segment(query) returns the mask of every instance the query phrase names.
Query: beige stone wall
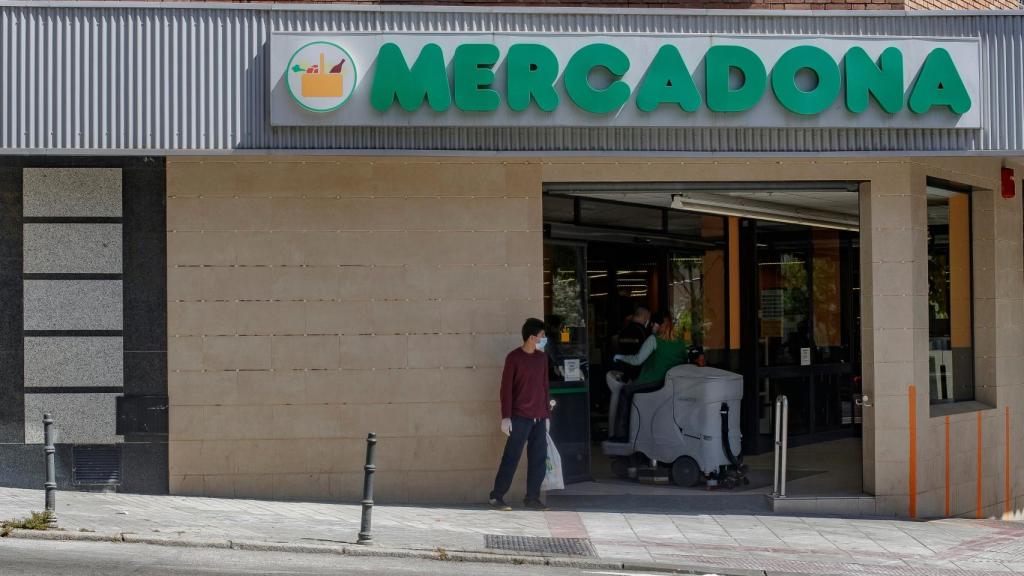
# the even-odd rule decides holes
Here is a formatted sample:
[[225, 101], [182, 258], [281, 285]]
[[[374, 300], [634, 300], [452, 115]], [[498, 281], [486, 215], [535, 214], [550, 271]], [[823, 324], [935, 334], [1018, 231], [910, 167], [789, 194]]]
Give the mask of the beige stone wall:
[[168, 162], [168, 299], [171, 492], [184, 494], [354, 500], [359, 496], [365, 435], [372, 430], [380, 436], [377, 489], [384, 500], [475, 501], [486, 495], [501, 444], [497, 392], [503, 356], [518, 343], [522, 318], [541, 313], [541, 208], [538, 169], [520, 162], [343, 159], [323, 158], [173, 159]]
[[[1006, 410], [1009, 406], [1013, 452], [1024, 446], [1024, 262], [1020, 197], [1007, 201], [998, 195], [999, 159], [851, 158], [761, 159], [527, 158], [270, 157], [181, 158], [168, 161], [168, 231], [171, 434], [171, 489], [173, 493], [357, 500], [364, 435], [372, 429], [381, 435], [379, 495], [388, 501], [478, 501], [485, 498], [501, 448], [496, 397], [502, 356], [517, 343], [522, 318], [541, 314], [541, 191], [543, 182], [838, 180], [862, 181], [862, 285], [864, 385], [872, 404], [865, 412], [864, 488], [877, 495], [879, 512], [906, 516], [909, 511], [909, 385], [917, 382], [918, 460], [917, 515], [943, 516], [945, 496], [945, 417], [932, 418], [928, 404], [926, 234], [923, 207], [926, 177], [931, 176], [979, 187], [974, 197], [977, 386], [982, 418], [982, 512], [997, 516], [1006, 510], [1004, 451]], [[973, 515], [977, 512], [977, 413], [951, 415], [951, 514]], [[1024, 457], [1011, 458], [1011, 511], [1024, 505]]]

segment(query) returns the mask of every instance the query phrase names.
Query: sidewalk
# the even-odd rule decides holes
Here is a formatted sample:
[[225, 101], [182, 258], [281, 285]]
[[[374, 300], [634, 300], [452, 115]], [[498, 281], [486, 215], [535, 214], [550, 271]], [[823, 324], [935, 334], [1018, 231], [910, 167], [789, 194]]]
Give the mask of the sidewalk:
[[[547, 512], [498, 512], [480, 508], [377, 506], [372, 517], [376, 550], [395, 549], [435, 552], [499, 552], [485, 549], [485, 535], [588, 538], [600, 559], [619, 562], [703, 566], [726, 573], [764, 572], [773, 573], [897, 575], [930, 574], [967, 576], [997, 573], [1024, 573], [1024, 524], [959, 519], [916, 522], [887, 519], [777, 516], [762, 512], [738, 511], [705, 513], [690, 512], [676, 501], [656, 512], [626, 513], [618, 511], [555, 510]], [[133, 534], [141, 537], [270, 542], [300, 545], [353, 544], [359, 529], [359, 505], [238, 500], [191, 497], [58, 492], [58, 524], [69, 534]], [[0, 519], [20, 517], [43, 507], [43, 491], [0, 488]]]

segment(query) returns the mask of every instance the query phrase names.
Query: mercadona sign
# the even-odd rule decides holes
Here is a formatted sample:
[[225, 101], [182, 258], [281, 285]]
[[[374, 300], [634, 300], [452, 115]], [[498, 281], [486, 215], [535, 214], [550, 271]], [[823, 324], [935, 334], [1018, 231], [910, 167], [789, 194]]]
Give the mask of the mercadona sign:
[[979, 95], [979, 47], [976, 39], [620, 35], [378, 34], [337, 35], [278, 33], [272, 37], [271, 120], [273, 125], [430, 126], [561, 126], [844, 127], [980, 128]]

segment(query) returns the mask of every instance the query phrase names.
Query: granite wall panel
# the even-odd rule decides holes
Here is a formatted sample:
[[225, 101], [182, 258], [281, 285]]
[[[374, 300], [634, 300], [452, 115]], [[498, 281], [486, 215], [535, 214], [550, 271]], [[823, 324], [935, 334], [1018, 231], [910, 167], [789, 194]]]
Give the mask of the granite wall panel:
[[24, 330], [121, 330], [123, 326], [122, 299], [123, 285], [121, 280], [25, 280], [24, 285]]
[[43, 443], [42, 415], [48, 412], [53, 416], [56, 441], [62, 443], [97, 443], [101, 444], [119, 442], [123, 439], [115, 434], [116, 424], [115, 398], [120, 394], [108, 393], [72, 393], [68, 394], [56, 393], [46, 394], [25, 394], [25, 443]]
[[24, 273], [70, 274], [86, 274], [90, 273], [117, 274], [122, 273], [122, 224], [109, 223], [26, 223], [24, 227]]
[[26, 167], [23, 174], [24, 190], [24, 216], [29, 217], [120, 217], [122, 213], [122, 176], [120, 168], [79, 167]]
[[26, 387], [122, 387], [124, 380], [123, 338], [119, 337], [26, 337], [25, 341], [24, 366], [24, 381]]

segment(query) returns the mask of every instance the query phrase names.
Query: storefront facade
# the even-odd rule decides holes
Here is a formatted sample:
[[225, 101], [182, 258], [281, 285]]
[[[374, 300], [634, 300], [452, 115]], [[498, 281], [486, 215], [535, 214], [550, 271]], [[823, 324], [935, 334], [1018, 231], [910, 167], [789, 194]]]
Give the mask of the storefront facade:
[[[863, 16], [627, 10], [233, 6], [112, 4], [39, 8], [5, 2], [4, 36], [19, 39], [2, 60], [7, 80], [3, 138], [3, 371], [0, 375], [0, 451], [4, 485], [35, 485], [41, 412], [52, 411], [57, 421], [62, 486], [160, 493], [350, 501], [359, 499], [365, 435], [379, 434], [377, 497], [386, 502], [478, 502], [486, 495], [503, 442], [498, 427], [497, 392], [504, 355], [517, 344], [523, 318], [551, 316], [544, 244], [554, 241], [550, 199], [567, 190], [622, 192], [667, 188], [670, 203], [687, 188], [733, 184], [789, 191], [801, 183], [840, 183], [856, 198], [856, 312], [845, 325], [857, 339], [848, 374], [861, 377], [862, 486], [870, 501], [831, 499], [818, 510], [908, 516], [1004, 516], [1024, 503], [1024, 246], [1020, 175], [1024, 172], [1024, 16], [1017, 12]], [[727, 330], [707, 329], [705, 348], [720, 347], [724, 366], [743, 372], [743, 351], [758, 347], [758, 331], [735, 250], [719, 287]], [[747, 215], [712, 209], [737, 235]], [[934, 358], [954, 368], [938, 379]], [[810, 60], [817, 83], [801, 78]], [[107, 470], [91, 483], [84, 471]]]

